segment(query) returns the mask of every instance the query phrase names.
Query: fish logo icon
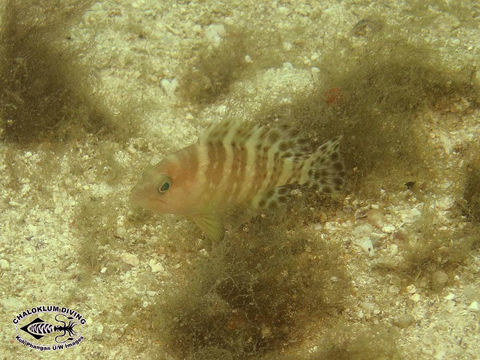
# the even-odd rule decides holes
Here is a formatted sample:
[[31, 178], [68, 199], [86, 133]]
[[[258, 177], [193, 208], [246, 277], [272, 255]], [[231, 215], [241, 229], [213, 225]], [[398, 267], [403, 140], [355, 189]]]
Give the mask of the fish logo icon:
[[[54, 338], [57, 343], [64, 343], [73, 340], [76, 333], [74, 327], [79, 323], [72, 317], [61, 314], [57, 314], [55, 317], [56, 321], [64, 325], [53, 325], [44, 321], [38, 317], [33, 320], [28, 324], [27, 324], [19, 329], [24, 331], [36, 339], [40, 339], [46, 335], [58, 332], [62, 332]], [[60, 320], [59, 317], [64, 317], [67, 321]]]
[[84, 341], [83, 331], [87, 320], [78, 312], [72, 309], [55, 305], [41, 305], [26, 309], [15, 316], [12, 321], [16, 329], [16, 333], [15, 340], [26, 347], [42, 351], [62, 351], [78, 345]]

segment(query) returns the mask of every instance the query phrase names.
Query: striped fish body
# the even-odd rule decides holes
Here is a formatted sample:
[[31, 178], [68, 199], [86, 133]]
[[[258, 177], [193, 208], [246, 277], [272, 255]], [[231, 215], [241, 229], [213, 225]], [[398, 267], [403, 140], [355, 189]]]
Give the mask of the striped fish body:
[[343, 184], [344, 168], [338, 151], [340, 138], [329, 140], [312, 153], [309, 141], [298, 136], [295, 130], [287, 127], [271, 128], [232, 122], [225, 122], [210, 128], [198, 142], [166, 157], [163, 161], [147, 170], [132, 192], [132, 200], [138, 205], [160, 213], [170, 213], [184, 215], [191, 219], [213, 239], [223, 238], [223, 224], [224, 216], [231, 208], [242, 207], [255, 210], [274, 207], [279, 203], [285, 201], [288, 191], [287, 185], [293, 184], [304, 185], [329, 193], [340, 190]]

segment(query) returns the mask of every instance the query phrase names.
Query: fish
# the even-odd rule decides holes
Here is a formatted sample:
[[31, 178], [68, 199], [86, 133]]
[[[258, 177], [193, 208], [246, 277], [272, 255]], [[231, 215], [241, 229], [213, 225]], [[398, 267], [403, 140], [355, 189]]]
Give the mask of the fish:
[[168, 155], [157, 164], [147, 168], [131, 193], [131, 201], [136, 205], [157, 213], [181, 215], [193, 221], [211, 240], [220, 240], [224, 237], [226, 215], [234, 208], [243, 208], [254, 214], [266, 209], [272, 209], [287, 201], [291, 186], [306, 186], [323, 193], [332, 193], [340, 191], [344, 183], [345, 169], [339, 150], [340, 142], [343, 136], [338, 136], [313, 149], [311, 142], [307, 137], [301, 136], [295, 127], [284, 125], [262, 126], [239, 121], [225, 120], [208, 128], [196, 143]]

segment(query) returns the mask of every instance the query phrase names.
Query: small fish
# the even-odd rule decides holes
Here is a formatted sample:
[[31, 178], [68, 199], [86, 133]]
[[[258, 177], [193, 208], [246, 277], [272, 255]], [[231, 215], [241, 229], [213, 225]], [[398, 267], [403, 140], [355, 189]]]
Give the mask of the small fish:
[[344, 182], [345, 170], [338, 150], [341, 137], [335, 138], [325, 143], [312, 152], [308, 139], [300, 137], [295, 129], [285, 126], [270, 127], [249, 125], [241, 122], [225, 121], [209, 128], [197, 143], [184, 148], [168, 156], [161, 162], [145, 171], [142, 178], [132, 191], [131, 199], [137, 205], [159, 213], [180, 214], [192, 220], [212, 239], [217, 240], [223, 238], [225, 216], [230, 209], [241, 207], [255, 211], [274, 207], [279, 203], [284, 202], [289, 191], [289, 185], [304, 185], [326, 193], [330, 193], [340, 190]]

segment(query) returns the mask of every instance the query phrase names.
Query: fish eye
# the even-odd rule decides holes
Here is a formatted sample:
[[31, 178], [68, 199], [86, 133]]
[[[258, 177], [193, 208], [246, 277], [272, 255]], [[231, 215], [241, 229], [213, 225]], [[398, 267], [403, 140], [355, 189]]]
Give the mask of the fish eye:
[[161, 182], [161, 185], [159, 185], [158, 190], [159, 193], [162, 194], [169, 190], [169, 189], [171, 186], [171, 179], [167, 177], [164, 181]]

